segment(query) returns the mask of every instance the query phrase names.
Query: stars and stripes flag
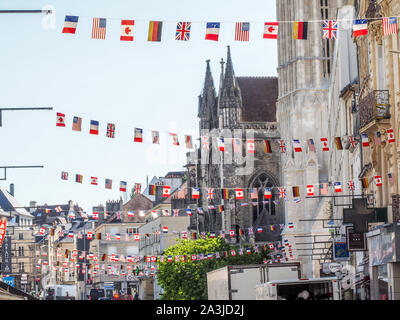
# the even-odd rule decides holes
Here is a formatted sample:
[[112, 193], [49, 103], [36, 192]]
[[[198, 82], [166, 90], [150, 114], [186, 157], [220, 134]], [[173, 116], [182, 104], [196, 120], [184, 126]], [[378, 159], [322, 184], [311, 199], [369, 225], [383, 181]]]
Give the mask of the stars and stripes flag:
[[395, 17], [383, 17], [382, 20], [383, 37], [384, 36], [393, 34], [397, 34], [397, 18]]
[[112, 180], [110, 179], [105, 179], [105, 188], [108, 189], [112, 189]]
[[387, 132], [387, 137], [388, 143], [392, 143], [395, 142], [395, 138], [394, 134], [393, 129], [389, 129], [385, 132]]
[[320, 192], [320, 195], [328, 195], [329, 191], [328, 193], [328, 184], [326, 183], [321, 183], [319, 188]]
[[205, 39], [207, 40], [218, 41], [219, 36], [220, 24], [219, 22], [207, 22], [206, 25], [206, 32]]
[[277, 39], [278, 37], [279, 22], [265, 22], [264, 25], [264, 29], [263, 38], [266, 39]]
[[235, 25], [235, 41], [249, 41], [249, 35], [250, 23], [248, 22], [237, 22]]
[[66, 33], [75, 34], [79, 17], [77, 16], [72, 16], [66, 15], [64, 25], [62, 32], [62, 33]]
[[258, 192], [257, 188], [251, 188], [250, 191], [250, 199], [258, 199]]
[[324, 21], [323, 22], [323, 39], [336, 39], [337, 37], [337, 32], [338, 28], [337, 21], [335, 20], [326, 20]]
[[65, 127], [65, 114], [57, 112], [56, 117], [56, 126], [63, 127]]
[[121, 20], [121, 33], [120, 40], [123, 41], [132, 41], [134, 40], [133, 33], [133, 27], [135, 23], [135, 21], [133, 20]]
[[374, 176], [374, 178], [376, 186], [382, 186], [382, 177], [377, 175], [378, 176]]
[[109, 123], [108, 122], [107, 127], [106, 137], [111, 138], [115, 138], [115, 124], [111, 123]]
[[92, 39], [105, 39], [106, 35], [106, 19], [104, 18], [93, 18], [92, 37]]
[[237, 138], [233, 138], [232, 142], [233, 148], [233, 152], [236, 153], [240, 153], [242, 150], [241, 139]]
[[90, 181], [91, 179], [91, 184], [94, 185], [98, 185], [98, 177], [95, 177], [91, 176]]
[[152, 131], [152, 143], [154, 144], [158, 144], [160, 143], [159, 132], [160, 131]]
[[358, 19], [354, 21], [353, 28], [353, 36], [356, 37], [369, 34], [368, 33], [367, 20], [365, 19]]
[[127, 182], [123, 181], [120, 181], [120, 191], [125, 192], [127, 191]]
[[72, 130], [75, 131], [81, 131], [82, 118], [75, 116], [73, 118]]
[[314, 185], [307, 185], [306, 188], [307, 192], [307, 196], [314, 196], [315, 194], [314, 189]]
[[90, 123], [90, 129], [89, 133], [91, 134], [98, 135], [99, 131], [99, 122], [94, 120], [91, 120]]
[[190, 37], [191, 23], [192, 22], [178, 22], [177, 25], [176, 31], [175, 40], [188, 41]]
[[314, 141], [312, 138], [307, 140], [308, 147], [310, 152], [316, 152]]
[[68, 172], [66, 172], [62, 171], [61, 175], [61, 179], [64, 180], [68, 180]]
[[377, 131], [374, 136], [374, 145], [380, 145], [381, 143], [381, 133], [378, 131]]
[[56, 212], [60, 213], [62, 210], [63, 209], [59, 206], [58, 205], [55, 209]]
[[390, 185], [394, 185], [394, 181], [395, 183], [394, 179], [394, 175], [392, 173], [388, 173], [388, 180]]

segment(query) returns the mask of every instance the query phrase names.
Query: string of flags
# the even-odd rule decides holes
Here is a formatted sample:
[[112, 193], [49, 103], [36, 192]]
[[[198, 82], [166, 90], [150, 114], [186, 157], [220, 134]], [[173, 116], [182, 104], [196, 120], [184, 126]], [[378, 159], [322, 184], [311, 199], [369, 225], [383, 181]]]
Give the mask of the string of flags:
[[[217, 198], [218, 191], [222, 199], [227, 200], [231, 199], [242, 200], [246, 199], [251, 201], [251, 205], [256, 206], [260, 205], [259, 199], [267, 199], [263, 204], [268, 204], [270, 200], [276, 205], [280, 204], [275, 199], [279, 198], [288, 201], [288, 190], [292, 190], [293, 200], [297, 203], [301, 203], [301, 196], [300, 187], [304, 187], [304, 195], [311, 197], [320, 195], [329, 195], [329, 187], [333, 187], [334, 194], [343, 192], [346, 186], [350, 193], [356, 189], [356, 182], [353, 180], [346, 180], [344, 181], [333, 181], [322, 183], [310, 183], [305, 185], [289, 186], [265, 187], [218, 188], [198, 187], [183, 188], [183, 198], [200, 199], [202, 195], [206, 200], [212, 200]], [[162, 197], [167, 198], [171, 196], [171, 186], [163, 185], [155, 185], [149, 184], [149, 195], [156, 195], [158, 189], [162, 189]], [[383, 177], [380, 175], [376, 175], [372, 177], [375, 187], [383, 187]], [[370, 187], [370, 182], [368, 178], [361, 178], [357, 184], [363, 189]], [[120, 181], [119, 188], [120, 192], [128, 192], [127, 181]], [[104, 184], [106, 189], [112, 189], [113, 183], [113, 179], [105, 179]], [[394, 173], [388, 173], [387, 177], [389, 185], [394, 185]], [[133, 190], [135, 194], [141, 192], [141, 183], [135, 183]], [[75, 174], [75, 183], [83, 183], [83, 175], [79, 174]], [[69, 180], [69, 172], [61, 171], [61, 180]], [[98, 185], [98, 177], [90, 176], [90, 185]], [[246, 202], [242, 202], [239, 206], [246, 206], [250, 204]], [[222, 213], [223, 209], [223, 205], [218, 205], [217, 207]], [[210, 205], [208, 209], [215, 209], [215, 205]], [[203, 208], [198, 208], [200, 214]]]
[[[365, 133], [360, 134], [357, 138], [355, 136], [333, 137], [332, 142], [337, 150], [345, 150], [344, 143], [349, 143], [349, 149], [354, 149], [358, 142], [357, 139], [361, 141], [363, 147], [377, 146], [381, 145], [383, 141], [382, 136], [385, 136], [388, 143], [395, 143], [394, 129], [390, 128], [382, 132], [376, 131], [372, 138]], [[233, 138], [215, 137], [218, 150], [223, 152], [233, 150], [234, 153], [241, 153], [243, 150], [241, 138]], [[287, 145], [289, 142], [282, 139], [263, 139], [263, 145], [264, 153], [268, 154], [273, 153], [272, 141], [276, 141], [280, 153], [287, 153], [288, 149]], [[307, 149], [299, 139], [293, 139], [291, 144], [294, 153], [300, 153]], [[82, 132], [82, 118], [74, 115], [72, 123], [72, 130]], [[66, 127], [65, 113], [56, 112], [56, 127]], [[99, 135], [99, 121], [94, 120], [90, 120], [89, 134], [95, 135]], [[332, 151], [327, 137], [320, 137], [320, 150], [324, 152]], [[142, 143], [144, 136], [142, 128], [134, 128], [134, 133], [133, 142]], [[255, 139], [246, 139], [246, 153], [256, 153]], [[107, 123], [106, 134], [106, 138], [115, 138], [115, 134], [116, 128], [114, 123]], [[209, 150], [212, 137], [206, 136], [200, 136], [201, 146], [204, 150]], [[155, 130], [151, 130], [151, 140], [153, 144], [160, 144], [160, 131]], [[313, 138], [310, 138], [305, 141], [309, 152], [316, 152], [316, 146]], [[183, 135], [185, 144], [187, 149], [193, 149], [193, 141], [191, 135]], [[178, 133], [167, 133], [171, 137], [172, 145], [176, 146], [180, 146]], [[231, 140], [231, 144], [225, 142]]]
[[[293, 26], [293, 39], [298, 40], [307, 40], [308, 36], [308, 24], [313, 22], [321, 24], [321, 34], [324, 39], [336, 39], [340, 21], [353, 21], [353, 36], [356, 37], [368, 34], [368, 20], [379, 20], [377, 19], [343, 19], [341, 20], [325, 20], [303, 21], [286, 21], [264, 22], [264, 27], [262, 37], [264, 39], [278, 39], [279, 24], [284, 23], [291, 23]], [[182, 41], [189, 41], [194, 22], [182, 21], [178, 21], [176, 25], [176, 30], [174, 34], [175, 40]], [[120, 37], [120, 41], [134, 41], [135, 19], [121, 19]], [[106, 39], [107, 25], [107, 18], [96, 18], [93, 19], [91, 39]], [[148, 30], [147, 41], [154, 42], [161, 42], [163, 26], [163, 21], [149, 21]], [[235, 26], [234, 41], [249, 42], [250, 22], [235, 22]], [[218, 41], [222, 23], [220, 22], [205, 22], [205, 40]], [[384, 36], [393, 34], [397, 34], [397, 17], [381, 17]], [[66, 15], [62, 32], [64, 34], [75, 34], [78, 26], [79, 16]]]
[[[89, 134], [95, 135], [99, 135], [100, 129], [99, 121], [94, 120], [90, 120]], [[105, 137], [115, 139], [116, 127], [114, 123], [107, 123]], [[82, 131], [82, 118], [74, 115], [72, 123], [72, 130], [80, 132]], [[56, 115], [56, 127], [66, 127], [65, 113], [57, 112]], [[134, 135], [133, 142], [143, 143], [143, 128], [134, 128]], [[160, 144], [160, 131], [155, 130], [151, 130], [152, 140], [152, 144]], [[184, 135], [184, 142], [187, 149], [193, 149], [192, 135]], [[180, 146], [179, 138], [177, 133], [168, 133], [172, 141], [172, 145], [176, 146]]]

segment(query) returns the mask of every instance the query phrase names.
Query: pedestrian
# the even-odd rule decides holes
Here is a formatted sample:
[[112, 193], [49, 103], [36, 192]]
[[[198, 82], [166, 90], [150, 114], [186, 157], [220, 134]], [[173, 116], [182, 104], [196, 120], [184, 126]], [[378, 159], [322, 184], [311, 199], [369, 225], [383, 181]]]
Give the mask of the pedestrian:
[[138, 290], [134, 289], [134, 296], [133, 300], [139, 300], [139, 296], [137, 291]]

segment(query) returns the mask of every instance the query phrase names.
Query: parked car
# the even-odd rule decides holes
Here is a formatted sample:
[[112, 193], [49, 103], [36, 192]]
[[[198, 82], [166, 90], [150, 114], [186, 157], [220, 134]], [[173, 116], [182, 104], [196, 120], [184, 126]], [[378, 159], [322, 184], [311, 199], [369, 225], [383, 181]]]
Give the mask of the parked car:
[[103, 289], [91, 289], [90, 292], [89, 296], [89, 300], [99, 300], [100, 297], [105, 297], [105, 290]]

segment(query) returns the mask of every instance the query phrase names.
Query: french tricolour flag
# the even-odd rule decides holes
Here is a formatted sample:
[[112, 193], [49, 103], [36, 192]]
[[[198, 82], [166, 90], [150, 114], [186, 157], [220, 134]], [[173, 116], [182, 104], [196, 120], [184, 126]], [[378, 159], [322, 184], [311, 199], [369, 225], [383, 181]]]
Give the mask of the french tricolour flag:
[[353, 28], [353, 36], [355, 37], [359, 36], [366, 35], [368, 34], [367, 21], [366, 19], [358, 19], [354, 21]]
[[205, 39], [208, 40], [218, 41], [219, 36], [220, 24], [219, 22], [207, 22], [206, 27], [206, 34]]
[[94, 120], [91, 120], [90, 125], [90, 132], [88, 133], [98, 135], [99, 122]]
[[68, 16], [68, 14], [65, 18], [64, 29], [63, 27], [62, 33], [68, 33], [75, 34], [79, 17], [77, 16]]

